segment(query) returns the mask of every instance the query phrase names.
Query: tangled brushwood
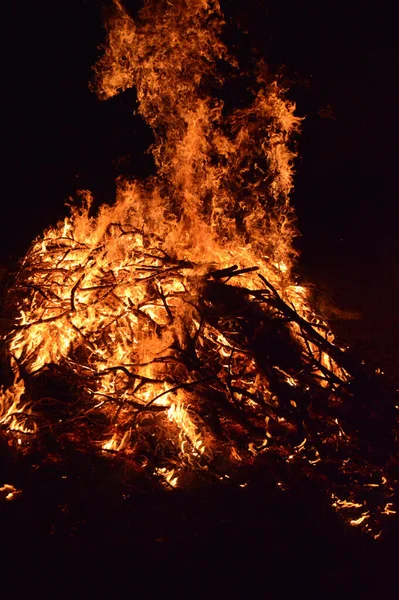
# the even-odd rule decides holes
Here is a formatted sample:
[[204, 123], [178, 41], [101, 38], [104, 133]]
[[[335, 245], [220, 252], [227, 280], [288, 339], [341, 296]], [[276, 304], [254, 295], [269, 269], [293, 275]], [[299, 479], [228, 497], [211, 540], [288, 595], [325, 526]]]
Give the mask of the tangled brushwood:
[[296, 470], [314, 479], [337, 510], [342, 510], [352, 525], [361, 525], [378, 537], [385, 518], [394, 513], [395, 473], [392, 456], [396, 437], [395, 397], [390, 385], [379, 374], [371, 374], [336, 342], [327, 324], [312, 308], [306, 288], [296, 283], [291, 271], [294, 253], [291, 244], [295, 231], [288, 196], [291, 188], [293, 151], [289, 149], [291, 135], [300, 123], [277, 81], [271, 80], [263, 64], [256, 69], [251, 98], [246, 108], [225, 107], [214, 91], [223, 87], [222, 77], [215, 75], [217, 61], [225, 61], [233, 71], [239, 68], [218, 38], [223, 22], [218, 2], [180, 0], [175, 3], [147, 3], [135, 23], [118, 1], [108, 27], [108, 43], [95, 72], [98, 96], [106, 98], [136, 84], [140, 111], [154, 131], [153, 152], [158, 173], [145, 182], [119, 180], [116, 203], [92, 214], [90, 193], [84, 191], [68, 217], [32, 243], [6, 293], [3, 304], [3, 351], [8, 370], [0, 398], [0, 425], [7, 436], [67, 436], [97, 453], [116, 453], [133, 468], [171, 487], [189, 485], [196, 479], [243, 481], [241, 476], [261, 461], [265, 469], [284, 462], [285, 468], [276, 470], [276, 484], [283, 486]]

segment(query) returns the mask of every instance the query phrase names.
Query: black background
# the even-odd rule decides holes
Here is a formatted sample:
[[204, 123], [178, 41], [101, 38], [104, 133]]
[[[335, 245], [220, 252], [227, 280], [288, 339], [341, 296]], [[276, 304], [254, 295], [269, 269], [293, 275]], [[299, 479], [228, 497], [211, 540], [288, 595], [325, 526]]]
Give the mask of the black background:
[[[380, 352], [394, 353], [399, 326], [396, 320], [396, 296], [399, 290], [398, 266], [396, 156], [398, 89], [397, 79], [398, 63], [394, 10], [381, 2], [368, 6], [359, 2], [300, 2], [253, 0], [246, 2], [227, 0], [221, 3], [228, 22], [239, 25], [244, 32], [235, 38], [245, 46], [253, 45], [275, 71], [282, 71], [291, 83], [290, 97], [297, 103], [297, 113], [304, 117], [293, 200], [297, 212], [299, 230], [303, 236], [296, 242], [301, 253], [300, 269], [302, 276], [329, 293], [341, 308], [362, 312], [362, 324], [347, 322], [352, 337], [385, 338]], [[151, 158], [144, 153], [152, 137], [142, 119], [134, 116], [134, 91], [102, 103], [88, 89], [92, 66], [100, 54], [99, 46], [104, 40], [104, 4], [98, 0], [72, 0], [56, 3], [44, 0], [33, 3], [13, 3], [2, 9], [2, 87], [1, 184], [0, 262], [7, 266], [22, 256], [31, 239], [65, 214], [64, 202], [80, 188], [91, 188], [98, 202], [113, 201], [115, 176], [128, 171], [144, 177], [151, 169]], [[128, 3], [133, 12], [141, 3]]]

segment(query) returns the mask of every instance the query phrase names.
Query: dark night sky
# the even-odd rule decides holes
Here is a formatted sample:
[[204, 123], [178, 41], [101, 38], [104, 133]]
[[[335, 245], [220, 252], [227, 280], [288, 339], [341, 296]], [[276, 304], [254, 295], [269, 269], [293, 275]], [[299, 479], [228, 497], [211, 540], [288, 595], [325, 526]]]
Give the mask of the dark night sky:
[[[396, 185], [395, 158], [398, 127], [396, 115], [398, 103], [396, 32], [394, 15], [381, 2], [370, 8], [359, 2], [289, 2], [282, 0], [226, 1], [222, 3], [229, 18], [237, 18], [248, 31], [248, 39], [275, 69], [285, 64], [285, 73], [294, 82], [289, 96], [297, 102], [299, 116], [306, 116], [299, 145], [300, 155], [297, 165], [296, 190], [292, 198], [298, 214], [303, 268], [308, 277], [336, 288], [339, 300], [351, 308], [367, 310], [381, 301], [374, 287], [383, 285], [385, 290], [384, 311], [397, 314], [392, 295], [399, 290]], [[92, 67], [99, 53], [97, 48], [104, 38], [102, 4], [99, 0], [72, 0], [60, 4], [43, 0], [26, 6], [13, 2], [2, 17], [2, 127], [0, 164], [2, 184], [2, 206], [0, 260], [4, 263], [21, 255], [31, 239], [64, 213], [63, 202], [79, 188], [91, 188], [99, 202], [113, 197], [115, 176], [134, 165], [137, 174], [146, 174], [152, 162], [143, 152], [151, 138], [144, 124], [131, 113], [135, 94], [131, 92], [103, 104], [87, 89]]]

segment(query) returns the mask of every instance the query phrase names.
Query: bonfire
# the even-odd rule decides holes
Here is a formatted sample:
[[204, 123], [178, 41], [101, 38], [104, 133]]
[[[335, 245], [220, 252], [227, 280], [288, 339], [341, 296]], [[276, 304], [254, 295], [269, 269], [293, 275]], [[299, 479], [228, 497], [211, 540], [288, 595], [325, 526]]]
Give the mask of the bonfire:
[[[275, 485], [282, 487], [297, 470], [314, 479], [331, 503], [353, 525], [360, 525], [378, 538], [385, 519], [394, 513], [395, 482], [390, 470], [396, 427], [395, 393], [380, 374], [371, 373], [336, 342], [326, 320], [312, 307], [309, 290], [295, 278], [295, 217], [288, 198], [292, 187], [295, 140], [301, 122], [280, 81], [273, 77], [262, 61], [246, 74], [221, 40], [224, 20], [217, 0], [147, 1], [136, 19], [116, 0], [107, 25], [107, 40], [91, 86], [100, 99], [107, 99], [135, 85], [139, 111], [153, 131], [156, 174], [143, 181], [132, 177], [118, 180], [116, 202], [93, 211], [91, 192], [83, 191], [71, 207], [70, 216], [49, 229], [32, 243], [8, 287], [3, 304], [3, 354], [8, 369], [0, 397], [0, 425], [9, 442], [28, 454], [31, 439], [68, 439], [94, 452], [119, 457], [133, 470], [170, 488], [208, 481], [223, 483], [228, 478], [246, 487], [257, 464], [275, 474]], [[246, 88], [245, 103], [222, 102], [225, 80], [241, 78]], [[8, 484], [0, 488], [12, 498], [16, 490]]]

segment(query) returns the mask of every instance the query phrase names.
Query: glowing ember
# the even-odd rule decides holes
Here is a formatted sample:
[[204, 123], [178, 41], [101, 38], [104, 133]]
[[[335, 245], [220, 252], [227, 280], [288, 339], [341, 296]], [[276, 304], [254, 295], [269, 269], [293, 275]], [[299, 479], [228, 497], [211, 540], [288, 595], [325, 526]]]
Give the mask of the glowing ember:
[[[322, 476], [324, 465], [334, 458], [335, 475], [351, 487], [350, 470], [357, 466], [348, 464], [362, 435], [341, 406], [352, 403], [363, 372], [336, 344], [324, 320], [313, 311], [306, 288], [297, 284], [292, 276], [294, 224], [289, 199], [293, 177], [291, 137], [301, 123], [279, 83], [261, 62], [252, 76], [252, 96], [245, 109], [222, 104], [220, 94], [224, 81], [215, 66], [220, 63], [239, 76], [239, 65], [219, 39], [224, 20], [217, 1], [197, 0], [146, 4], [135, 23], [118, 0], [109, 26], [104, 55], [95, 68], [95, 90], [100, 98], [108, 98], [135, 85], [140, 112], [154, 132], [153, 153], [158, 173], [146, 181], [119, 180], [115, 205], [103, 207], [92, 217], [90, 192], [82, 192], [79, 204], [72, 207], [71, 215], [32, 242], [6, 299], [6, 308], [15, 321], [4, 338], [14, 380], [0, 395], [0, 424], [9, 431], [35, 432], [55, 418], [42, 399], [31, 392], [39, 376], [67, 380], [74, 400], [63, 405], [63, 428], [73, 431], [75, 419], [89, 423], [92, 448], [128, 454], [131, 460], [144, 454], [152, 458], [152, 474], [173, 487], [184, 483], [187, 474], [197, 471], [221, 480], [268, 451], [278, 452], [292, 468], [300, 461], [308, 471]], [[363, 481], [347, 501], [330, 492], [336, 510], [350, 509], [350, 524], [359, 525], [395, 513], [391, 501], [372, 512], [356, 499], [377, 475], [383, 477], [382, 467], [365, 467], [367, 461], [358, 466]], [[333, 477], [328, 485], [335, 490]]]
[[22, 492], [23, 491], [19, 490], [12, 485], [8, 484], [4, 484], [6, 485], [0, 486], [0, 499], [4, 499], [8, 501], [12, 501], [16, 499]]

